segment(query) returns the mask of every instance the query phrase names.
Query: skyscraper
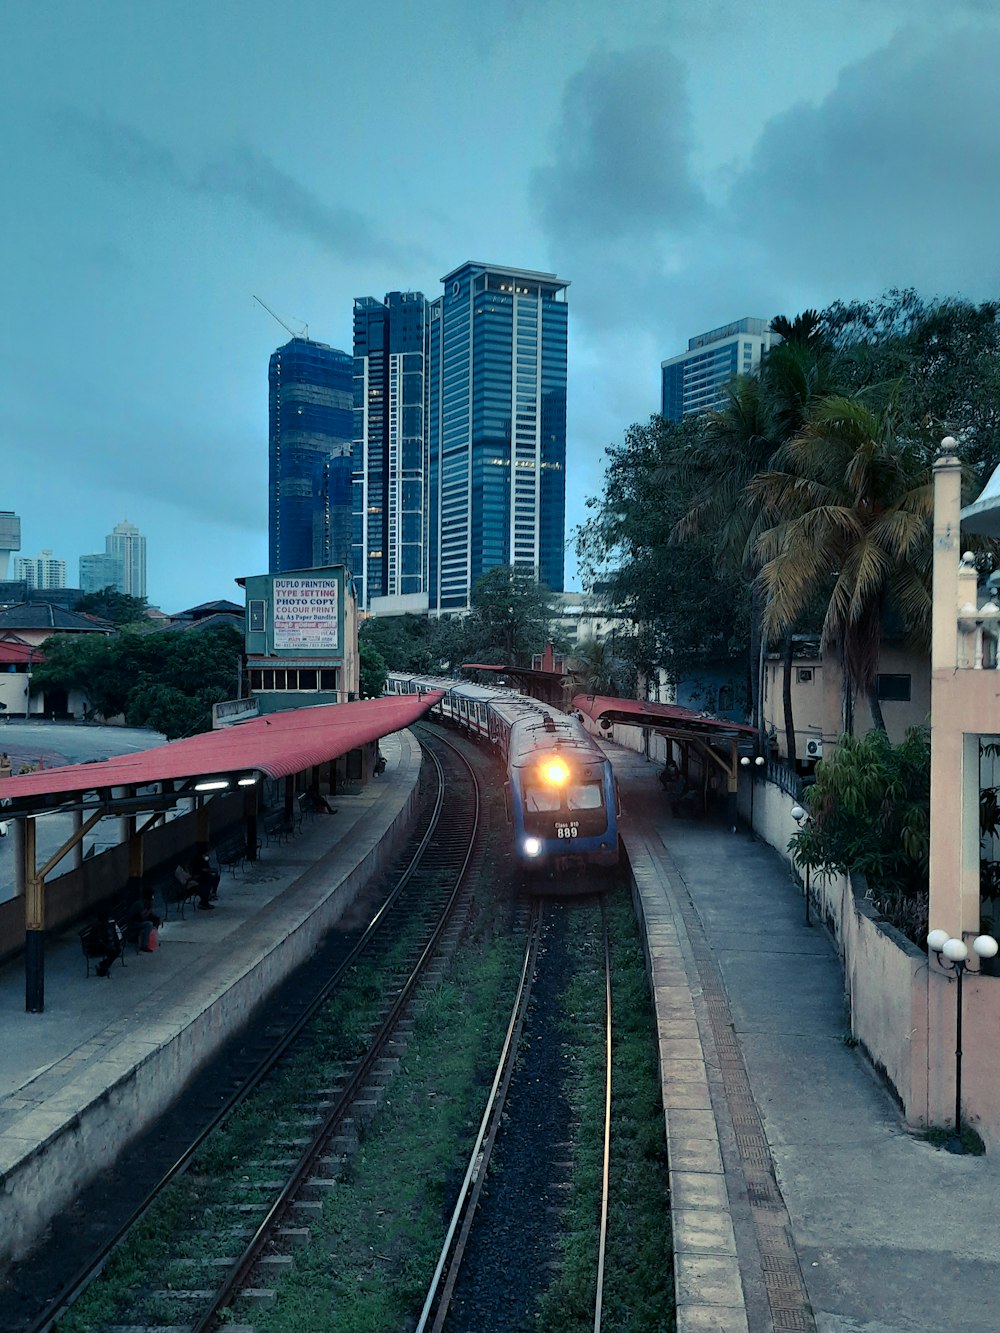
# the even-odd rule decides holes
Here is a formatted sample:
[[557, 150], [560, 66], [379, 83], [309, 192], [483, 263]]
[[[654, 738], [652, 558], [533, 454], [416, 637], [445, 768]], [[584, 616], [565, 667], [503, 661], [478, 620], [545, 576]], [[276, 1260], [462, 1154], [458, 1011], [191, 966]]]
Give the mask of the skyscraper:
[[426, 397], [427, 303], [421, 292], [388, 292], [383, 303], [367, 296], [354, 302], [354, 334], [353, 555], [351, 563], [358, 581], [359, 605], [368, 611], [374, 599], [393, 598], [397, 607], [426, 607], [427, 463], [425, 420]]
[[[345, 469], [350, 466], [352, 431], [352, 358], [345, 352], [305, 338], [296, 337], [273, 353], [269, 363], [269, 572], [312, 568], [323, 563], [322, 549], [333, 540], [324, 513], [331, 496], [344, 497], [343, 487], [330, 486], [329, 460], [346, 457]], [[341, 517], [341, 526], [349, 520], [349, 509]]]
[[441, 279], [446, 291], [430, 305], [428, 426], [428, 587], [431, 613], [467, 608], [474, 583], [490, 568], [507, 563], [529, 569], [553, 592], [564, 589], [564, 553], [568, 283], [551, 274], [468, 261]]
[[38, 590], [63, 588], [67, 586], [65, 561], [53, 558], [51, 549], [44, 549], [37, 557], [16, 557], [14, 564], [14, 579], [26, 582], [29, 589]]
[[79, 587], [83, 593], [101, 592], [110, 586], [120, 592], [124, 590], [124, 565], [121, 555], [105, 552], [82, 555], [79, 559]]
[[676, 422], [712, 409], [720, 403], [724, 386], [737, 374], [750, 374], [757, 368], [763, 355], [779, 338], [770, 331], [770, 321], [748, 317], [689, 339], [688, 351], [661, 362], [661, 415]]
[[19, 551], [21, 547], [21, 525], [19, 516], [12, 511], [0, 511], [0, 580], [7, 580], [9, 556], [13, 552]]
[[133, 597], [145, 598], [147, 594], [146, 567], [146, 539], [135, 525], [126, 519], [116, 525], [111, 533], [106, 536], [106, 554], [120, 558], [122, 569], [120, 591]]

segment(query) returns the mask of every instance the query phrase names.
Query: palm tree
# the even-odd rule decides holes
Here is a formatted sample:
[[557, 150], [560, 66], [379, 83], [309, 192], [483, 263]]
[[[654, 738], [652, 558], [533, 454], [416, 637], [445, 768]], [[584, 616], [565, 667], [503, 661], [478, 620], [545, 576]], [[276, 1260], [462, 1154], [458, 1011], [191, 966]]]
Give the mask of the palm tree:
[[[750, 484], [757, 475], [772, 468], [779, 450], [802, 429], [813, 405], [834, 390], [837, 372], [836, 359], [817, 312], [809, 309], [791, 319], [776, 316], [770, 328], [784, 339], [765, 355], [758, 375], [736, 377], [726, 388], [722, 407], [706, 416], [699, 446], [683, 451], [678, 463], [698, 472], [702, 481], [686, 514], [673, 530], [674, 541], [709, 531], [717, 533], [720, 560], [736, 573], [753, 581], [753, 606], [751, 624], [751, 681], [755, 723], [760, 729], [760, 746], [765, 744], [761, 706], [761, 679], [766, 648], [765, 599], [756, 577], [760, 571], [759, 538], [771, 524]], [[791, 704], [791, 625], [785, 639], [784, 717], [788, 760], [793, 765], [797, 754]]]
[[579, 688], [582, 693], [618, 697], [621, 672], [621, 665], [614, 652], [614, 637], [609, 640], [600, 640], [593, 638], [579, 642], [572, 655]]
[[877, 672], [884, 610], [892, 603], [915, 638], [926, 640], [930, 621], [930, 519], [932, 511], [931, 473], [924, 450], [896, 438], [892, 413], [875, 414], [858, 399], [832, 395], [817, 405], [803, 429], [777, 454], [775, 468], [756, 477], [748, 487], [752, 499], [771, 520], [772, 526], [758, 538], [759, 583], [766, 600], [765, 628], [776, 634], [793, 624], [811, 598], [820, 590], [829, 595], [823, 629], [824, 648], [839, 650], [845, 674], [845, 731], [851, 731], [853, 701], [859, 694], [868, 698], [875, 727], [886, 730], [877, 696]]

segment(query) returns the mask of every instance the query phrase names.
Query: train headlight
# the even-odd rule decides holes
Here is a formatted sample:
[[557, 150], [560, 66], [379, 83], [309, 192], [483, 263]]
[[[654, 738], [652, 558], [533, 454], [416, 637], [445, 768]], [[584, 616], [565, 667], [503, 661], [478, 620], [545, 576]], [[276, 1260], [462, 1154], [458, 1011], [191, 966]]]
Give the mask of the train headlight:
[[542, 849], [542, 844], [540, 839], [536, 837], [527, 837], [524, 842], [524, 848], [525, 854], [529, 857], [537, 857], [540, 853]]
[[541, 766], [541, 775], [547, 784], [555, 786], [562, 786], [568, 781], [570, 774], [568, 765], [560, 758], [556, 757], [544, 761]]

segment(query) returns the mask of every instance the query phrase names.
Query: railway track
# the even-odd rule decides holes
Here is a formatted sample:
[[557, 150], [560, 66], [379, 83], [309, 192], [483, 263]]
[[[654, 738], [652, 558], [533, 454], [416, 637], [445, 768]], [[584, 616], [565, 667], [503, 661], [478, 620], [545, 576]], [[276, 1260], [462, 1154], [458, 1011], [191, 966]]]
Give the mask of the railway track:
[[[463, 1262], [477, 1223], [477, 1209], [488, 1176], [490, 1161], [502, 1125], [508, 1118], [508, 1099], [543, 949], [546, 903], [537, 899], [532, 902], [523, 959], [509, 1022], [487, 1101], [439, 1257], [416, 1328], [416, 1333], [442, 1333], [449, 1328], [449, 1315], [462, 1272]], [[603, 1037], [605, 1078], [602, 1104], [603, 1142], [599, 1218], [595, 1239], [597, 1277], [594, 1295], [594, 1331], [601, 1331], [608, 1210], [611, 1134], [612, 1009], [611, 1004], [611, 961], [607, 921], [603, 901], [600, 906], [603, 955], [605, 1014]], [[511, 1255], [506, 1242], [498, 1247], [502, 1270], [494, 1275], [501, 1286], [507, 1279]], [[533, 1127], [509, 1124], [503, 1132], [515, 1136], [532, 1133]], [[531, 1264], [530, 1255], [521, 1253], [518, 1262]], [[538, 1201], [544, 1196], [544, 1182], [539, 1182]], [[566, 909], [549, 904], [549, 913]]]
[[[328, 980], [238, 1081], [206, 1129], [189, 1143], [128, 1218], [35, 1318], [20, 1326], [34, 1333], [65, 1327], [125, 1328], [207, 1330], [232, 1320], [234, 1302], [243, 1310], [270, 1299], [272, 1276], [288, 1270], [322, 1192], [329, 1188], [364, 1119], [376, 1110], [406, 1036], [406, 1012], [419, 981], [457, 930], [463, 903], [462, 887], [477, 838], [479, 801], [474, 774], [459, 750], [434, 732], [421, 737], [438, 775], [436, 800], [417, 852], [369, 924], [335, 965]], [[366, 998], [369, 1010], [362, 1033], [349, 1028]], [[136, 1251], [146, 1255], [146, 1266], [133, 1265]]]

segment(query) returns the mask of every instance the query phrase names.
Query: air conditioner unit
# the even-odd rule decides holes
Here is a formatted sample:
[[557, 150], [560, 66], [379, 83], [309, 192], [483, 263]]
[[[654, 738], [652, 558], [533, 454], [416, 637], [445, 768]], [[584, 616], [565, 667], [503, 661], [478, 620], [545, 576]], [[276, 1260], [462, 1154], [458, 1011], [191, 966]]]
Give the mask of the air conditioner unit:
[[812, 738], [807, 740], [805, 750], [807, 759], [821, 759], [823, 756], [823, 739]]

